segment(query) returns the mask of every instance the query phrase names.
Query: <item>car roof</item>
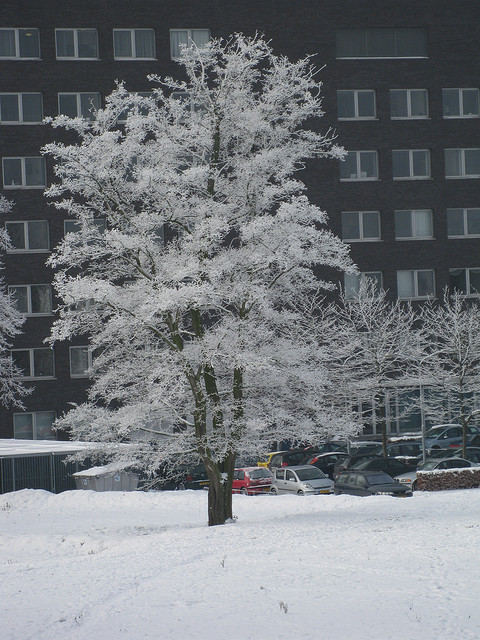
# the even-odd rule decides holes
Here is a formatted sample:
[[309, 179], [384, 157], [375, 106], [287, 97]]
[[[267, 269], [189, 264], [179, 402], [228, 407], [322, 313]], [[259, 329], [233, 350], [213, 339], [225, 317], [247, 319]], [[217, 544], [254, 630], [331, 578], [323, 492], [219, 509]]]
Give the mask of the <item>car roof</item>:
[[291, 470], [295, 471], [303, 469], [314, 469], [318, 471], [314, 465], [310, 465], [309, 464], [305, 465], [294, 465], [286, 467], [283, 467], [276, 469], [277, 471], [282, 470]]
[[237, 467], [233, 470], [238, 471], [250, 471], [258, 469], [266, 470], [266, 467], [260, 466], [249, 466], [247, 467]]
[[344, 474], [351, 474], [355, 473], [365, 475], [390, 475], [383, 470], [370, 470], [351, 468], [353, 469], [346, 469], [341, 472], [342, 476]]

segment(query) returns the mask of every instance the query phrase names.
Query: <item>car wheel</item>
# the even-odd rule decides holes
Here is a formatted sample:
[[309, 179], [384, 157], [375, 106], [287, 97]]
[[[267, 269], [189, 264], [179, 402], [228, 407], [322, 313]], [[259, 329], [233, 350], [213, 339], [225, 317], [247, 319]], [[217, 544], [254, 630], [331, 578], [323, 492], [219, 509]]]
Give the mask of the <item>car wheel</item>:
[[417, 489], [417, 481], [415, 480], [412, 484], [412, 491], [416, 491]]
[[248, 495], [247, 489], [244, 487], [242, 487], [240, 491], [240, 493], [244, 495]]
[[305, 494], [306, 493], [302, 490], [299, 490], [297, 493], [297, 495], [304, 496]]
[[278, 491], [276, 487], [273, 487], [270, 489], [270, 493], [273, 495], [278, 495]]
[[336, 489], [334, 489], [334, 495], [340, 495], [342, 492], [340, 490]]
[[183, 483], [179, 483], [176, 488], [178, 490], [184, 491], [185, 489], [185, 485]]

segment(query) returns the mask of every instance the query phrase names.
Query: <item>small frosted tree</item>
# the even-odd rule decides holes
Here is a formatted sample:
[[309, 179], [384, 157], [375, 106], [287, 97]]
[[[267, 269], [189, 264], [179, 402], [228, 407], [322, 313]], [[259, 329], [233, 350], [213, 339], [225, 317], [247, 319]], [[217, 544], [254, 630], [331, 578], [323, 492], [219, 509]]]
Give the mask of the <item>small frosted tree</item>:
[[163, 460], [196, 457], [204, 463], [209, 479], [209, 524], [220, 524], [232, 516], [231, 481], [237, 454], [255, 455], [276, 440], [314, 440], [348, 427], [323, 399], [329, 383], [327, 355], [312, 329], [318, 292], [333, 286], [318, 277], [318, 269], [352, 269], [347, 247], [326, 228], [326, 215], [308, 200], [298, 172], [307, 159], [342, 156], [330, 133], [319, 133], [318, 119], [322, 116], [320, 86], [309, 57], [294, 63], [275, 55], [263, 39], [235, 36], [228, 42], [215, 40], [201, 48], [185, 48], [181, 59], [186, 81], [154, 77], [152, 98], [129, 94], [121, 83], [92, 121], [59, 117], [52, 124], [67, 127], [79, 135], [76, 145], [50, 144], [44, 150], [56, 158], [59, 181], [47, 191], [59, 207], [78, 221], [78, 232], [67, 234], [49, 261], [58, 270], [54, 284], [63, 304], [52, 334], [54, 341], [88, 333], [95, 353], [89, 402], [70, 411], [60, 424], [78, 438], [124, 444], [115, 451], [117, 464], [136, 465], [153, 472]]
[[342, 295], [339, 307], [333, 312], [337, 315], [336, 330], [331, 340], [338, 343], [340, 356], [336, 361], [337, 377], [350, 398], [372, 407], [372, 411], [364, 414], [362, 418], [365, 423], [375, 424], [381, 426], [383, 454], [387, 456], [387, 409], [389, 398], [394, 389], [408, 389], [416, 380], [416, 368], [419, 355], [417, 332], [418, 317], [410, 305], [397, 300], [393, 303], [388, 299], [386, 290], [380, 289], [374, 280], [366, 278], [361, 280], [358, 292], [352, 298]]
[[[15, 302], [9, 294], [2, 276], [0, 280], [0, 403], [5, 407], [13, 406], [19, 408], [24, 408], [20, 398], [30, 393], [32, 389], [28, 389], [17, 379], [22, 373], [13, 363], [10, 352], [13, 339], [22, 332], [21, 328], [25, 318], [16, 308]], [[0, 250], [5, 251], [11, 244], [5, 228], [0, 228]], [[8, 214], [12, 208], [12, 203], [0, 195], [0, 214]], [[0, 263], [0, 270], [4, 267]]]
[[468, 299], [458, 291], [450, 292], [446, 288], [442, 301], [433, 301], [425, 305], [422, 311], [422, 320], [426, 338], [422, 363], [422, 375], [427, 380], [430, 393], [425, 403], [425, 411], [434, 421], [443, 422], [453, 415], [453, 419], [459, 423], [463, 430], [462, 453], [466, 455], [468, 428], [472, 421], [479, 412], [480, 376], [480, 307], [478, 299]]

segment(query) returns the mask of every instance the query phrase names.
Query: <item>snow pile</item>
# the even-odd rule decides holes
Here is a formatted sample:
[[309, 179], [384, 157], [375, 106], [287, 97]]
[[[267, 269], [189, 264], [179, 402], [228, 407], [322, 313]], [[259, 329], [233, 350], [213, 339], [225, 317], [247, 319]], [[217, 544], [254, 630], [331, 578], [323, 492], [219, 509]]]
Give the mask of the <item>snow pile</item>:
[[112, 640], [124, 637], [133, 640], [244, 640], [261, 638], [323, 640], [410, 640], [477, 640], [480, 634], [479, 579], [480, 490], [416, 494], [411, 498], [332, 496], [299, 497], [293, 496], [233, 496], [237, 523], [207, 528], [207, 494], [200, 491], [135, 493], [74, 491], [56, 495], [41, 491], [27, 490], [0, 496], [0, 564], [2, 571], [0, 594], [3, 609], [1, 637], [6, 640]]

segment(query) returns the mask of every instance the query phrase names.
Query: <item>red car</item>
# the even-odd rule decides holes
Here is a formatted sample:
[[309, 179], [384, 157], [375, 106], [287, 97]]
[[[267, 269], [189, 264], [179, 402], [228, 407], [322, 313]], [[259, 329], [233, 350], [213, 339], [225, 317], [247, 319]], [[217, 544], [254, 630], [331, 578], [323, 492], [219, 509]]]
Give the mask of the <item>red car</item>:
[[270, 470], [264, 467], [248, 467], [244, 468], [239, 468], [234, 470], [233, 478], [232, 491], [234, 493], [239, 493], [251, 495], [262, 493], [269, 493], [270, 491], [273, 476]]

